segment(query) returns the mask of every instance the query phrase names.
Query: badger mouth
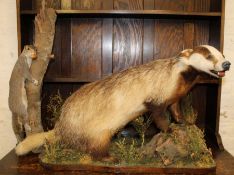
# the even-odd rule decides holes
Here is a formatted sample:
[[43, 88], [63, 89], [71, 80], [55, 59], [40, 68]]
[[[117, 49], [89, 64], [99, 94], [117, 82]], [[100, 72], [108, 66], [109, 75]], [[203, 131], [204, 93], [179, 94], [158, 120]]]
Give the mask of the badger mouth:
[[224, 71], [219, 71], [211, 70], [211, 72], [221, 78], [225, 76], [225, 71], [223, 70]]

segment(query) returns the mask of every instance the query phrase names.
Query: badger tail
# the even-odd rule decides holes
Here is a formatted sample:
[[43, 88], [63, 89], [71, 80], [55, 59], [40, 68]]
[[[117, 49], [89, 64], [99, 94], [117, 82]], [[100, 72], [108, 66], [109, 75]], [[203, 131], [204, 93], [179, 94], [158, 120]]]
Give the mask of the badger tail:
[[16, 146], [15, 151], [17, 155], [22, 155], [26, 154], [31, 151], [45, 144], [46, 141], [52, 141], [56, 140], [55, 135], [54, 129], [50, 131], [41, 133], [34, 134], [29, 136], [21, 142]]

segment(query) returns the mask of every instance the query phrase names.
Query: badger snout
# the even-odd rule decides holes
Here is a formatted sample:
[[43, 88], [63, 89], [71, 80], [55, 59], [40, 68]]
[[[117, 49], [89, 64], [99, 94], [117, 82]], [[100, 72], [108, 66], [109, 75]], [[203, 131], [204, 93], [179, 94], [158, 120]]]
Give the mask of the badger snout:
[[226, 61], [222, 63], [222, 68], [226, 71], [230, 69], [230, 65], [232, 64], [228, 61]]

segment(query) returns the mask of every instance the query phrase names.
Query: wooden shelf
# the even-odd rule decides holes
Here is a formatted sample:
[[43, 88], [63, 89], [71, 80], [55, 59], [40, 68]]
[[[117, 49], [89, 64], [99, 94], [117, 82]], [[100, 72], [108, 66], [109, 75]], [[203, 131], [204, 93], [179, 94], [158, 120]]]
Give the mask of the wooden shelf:
[[[65, 14], [74, 15], [85, 15], [83, 14], [90, 15], [116, 15], [114, 16], [123, 15], [161, 15], [188, 16], [196, 16], [219, 17], [221, 16], [221, 12], [189, 12], [181, 11], [163, 10], [56, 10], [57, 14], [60, 15], [67, 15]], [[34, 10], [23, 10], [22, 12], [21, 10], [21, 15], [34, 15], [38, 12]]]
[[[32, 154], [25, 156], [17, 157], [14, 150], [13, 150], [5, 156], [1, 161], [0, 159], [0, 174], [10, 174], [14, 175], [23, 174], [43, 174], [47, 175], [52, 174], [61, 174], [72, 175], [77, 174], [84, 175], [89, 174], [98, 175], [105, 174], [102, 172], [95, 172], [90, 169], [91, 170], [81, 171], [72, 171], [68, 170], [54, 171], [49, 170], [42, 167], [39, 162], [38, 155], [36, 154]], [[226, 151], [220, 151], [215, 149], [214, 151], [213, 149], [213, 154], [217, 165], [216, 166], [216, 175], [231, 175], [233, 174], [234, 164], [234, 159], [232, 155]], [[161, 173], [166, 174], [167, 174], [166, 172], [162, 170]], [[113, 173], [104, 173], [107, 174], [115, 174]], [[137, 174], [135, 173], [128, 173], [131, 174]], [[168, 174], [172, 174], [172, 172], [168, 173]], [[184, 174], [186, 173], [182, 173], [180, 174]]]

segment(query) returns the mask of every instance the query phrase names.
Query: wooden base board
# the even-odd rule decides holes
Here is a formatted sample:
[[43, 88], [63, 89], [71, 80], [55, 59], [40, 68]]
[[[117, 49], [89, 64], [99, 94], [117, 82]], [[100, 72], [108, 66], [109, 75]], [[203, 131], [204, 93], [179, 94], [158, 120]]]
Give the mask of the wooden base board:
[[[19, 174], [57, 174], [61, 175], [64, 174], [68, 175], [75, 174], [82, 174], [80, 175], [88, 174], [92, 174], [96, 175], [101, 174], [109, 174], [107, 175], [119, 173], [120, 174], [137, 174], [135, 173], [126, 171], [125, 169], [120, 169], [115, 171], [111, 171], [93, 172], [92, 169], [87, 169], [65, 170], [60, 169], [62, 168], [56, 170], [48, 169], [42, 167], [39, 162], [38, 156], [34, 154], [26, 155], [28, 156], [17, 157], [14, 152], [14, 150], [13, 150], [8, 154], [1, 160], [0, 161], [0, 174], [18, 175]], [[214, 172], [207, 173], [207, 174], [228, 175], [233, 175], [234, 167], [234, 158], [231, 154], [226, 151], [215, 151], [214, 154], [215, 160], [217, 165], [216, 169], [216, 173]], [[191, 171], [186, 172], [188, 171], [168, 170], [159, 170], [161, 171], [154, 172], [148, 171], [149, 174], [195, 174], [195, 172], [191, 170]], [[146, 172], [142, 170], [140, 173], [145, 174]]]

